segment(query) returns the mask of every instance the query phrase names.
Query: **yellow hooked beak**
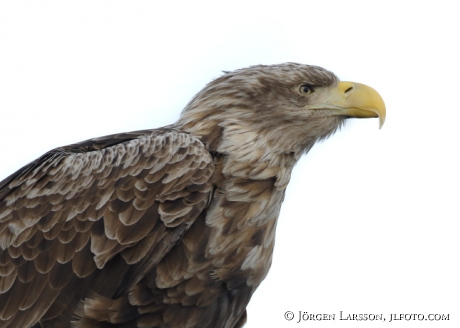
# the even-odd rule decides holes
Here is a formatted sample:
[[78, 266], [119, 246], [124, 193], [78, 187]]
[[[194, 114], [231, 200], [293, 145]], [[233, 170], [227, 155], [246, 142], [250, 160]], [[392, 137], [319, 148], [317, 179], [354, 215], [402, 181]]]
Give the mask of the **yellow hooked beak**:
[[363, 84], [351, 82], [339, 82], [337, 86], [323, 88], [319, 88], [315, 90], [316, 95], [311, 95], [317, 99], [312, 100], [315, 105], [308, 105], [304, 108], [315, 110], [327, 110], [328, 114], [332, 116], [344, 116], [356, 118], [364, 118], [379, 117], [379, 127], [381, 128], [385, 122], [386, 110], [384, 102], [381, 96], [372, 88]]

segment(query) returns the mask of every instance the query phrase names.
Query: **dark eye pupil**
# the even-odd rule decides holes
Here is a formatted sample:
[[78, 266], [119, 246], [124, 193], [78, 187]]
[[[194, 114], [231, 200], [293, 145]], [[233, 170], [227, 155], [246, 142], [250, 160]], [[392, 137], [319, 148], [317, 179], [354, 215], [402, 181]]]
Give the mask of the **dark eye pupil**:
[[301, 89], [303, 93], [308, 94], [312, 92], [313, 92], [313, 90], [310, 86], [306, 85], [302, 85]]

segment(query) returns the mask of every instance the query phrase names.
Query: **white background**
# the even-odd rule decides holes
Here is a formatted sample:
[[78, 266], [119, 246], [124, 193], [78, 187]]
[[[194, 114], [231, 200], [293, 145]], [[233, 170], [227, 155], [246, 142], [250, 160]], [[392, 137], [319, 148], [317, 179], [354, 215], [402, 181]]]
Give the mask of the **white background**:
[[[3, 1], [0, 8], [0, 180], [52, 148], [111, 133], [158, 127], [174, 122], [190, 98], [223, 70], [231, 70], [257, 64], [271, 64], [291, 61], [322, 66], [335, 72], [341, 79], [365, 83], [379, 91], [387, 104], [387, 122], [381, 131], [377, 119], [351, 120], [346, 129], [315, 147], [295, 168], [277, 228], [277, 242], [271, 272], [254, 295], [248, 309], [248, 327], [460, 327], [459, 202], [460, 170], [459, 93], [460, 29], [458, 4], [454, 1], [307, 1], [167, 1], [111, 1]], [[315, 313], [363, 313], [392, 313], [451, 314], [449, 322], [407, 321], [394, 323], [331, 321], [297, 323], [299, 310]], [[295, 312], [294, 321], [286, 321], [283, 315], [288, 310]]]

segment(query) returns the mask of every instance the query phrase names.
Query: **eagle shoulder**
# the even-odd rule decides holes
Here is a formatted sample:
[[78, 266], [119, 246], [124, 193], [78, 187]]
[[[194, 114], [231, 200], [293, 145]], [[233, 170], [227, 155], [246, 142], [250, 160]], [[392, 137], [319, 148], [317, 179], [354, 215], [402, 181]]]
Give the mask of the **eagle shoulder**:
[[[74, 307], [88, 289], [109, 298], [120, 293], [140, 279], [138, 275], [157, 264], [208, 204], [212, 190], [213, 159], [200, 141], [191, 135], [171, 129], [143, 131], [94, 139], [53, 150], [13, 174], [0, 183], [0, 326], [29, 326], [37, 321], [57, 318], [70, 308]], [[110, 278], [106, 272], [110, 270], [120, 270], [120, 278]], [[128, 272], [129, 265], [135, 268]]]

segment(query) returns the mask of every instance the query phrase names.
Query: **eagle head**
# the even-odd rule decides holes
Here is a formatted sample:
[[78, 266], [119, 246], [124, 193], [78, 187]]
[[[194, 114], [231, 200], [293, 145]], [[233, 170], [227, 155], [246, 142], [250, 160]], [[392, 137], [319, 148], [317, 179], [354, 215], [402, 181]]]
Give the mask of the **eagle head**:
[[361, 118], [380, 117], [380, 128], [385, 120], [385, 105], [380, 95], [372, 88], [363, 84], [351, 82], [340, 82], [336, 75], [322, 67], [293, 63], [286, 63], [275, 65], [259, 65], [228, 72], [211, 82], [191, 100], [184, 110], [178, 123], [187, 131], [201, 137], [211, 150], [217, 150], [225, 141], [230, 139], [234, 146], [243, 145], [249, 140], [273, 151], [302, 154], [309, 150], [316, 141], [327, 138], [340, 128], [348, 118]]

